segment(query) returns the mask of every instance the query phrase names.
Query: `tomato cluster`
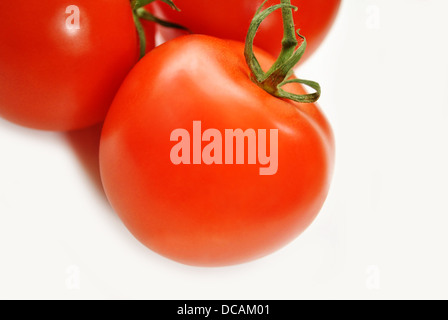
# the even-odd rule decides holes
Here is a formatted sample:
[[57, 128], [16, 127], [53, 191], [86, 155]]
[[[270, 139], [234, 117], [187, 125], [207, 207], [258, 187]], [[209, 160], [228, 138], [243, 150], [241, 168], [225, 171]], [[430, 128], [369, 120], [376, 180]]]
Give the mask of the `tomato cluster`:
[[[320, 86], [315, 82], [297, 79], [292, 74], [293, 68], [304, 54], [308, 56], [319, 46], [334, 19], [341, 0], [273, 0], [263, 4], [262, 0], [176, 0], [176, 8], [171, 1], [131, 0], [74, 0], [72, 4], [58, 0], [31, 3], [0, 1], [0, 116], [13, 122], [31, 128], [56, 131], [71, 131], [104, 122], [99, 153], [101, 175], [104, 189], [114, 209], [135, 237], [151, 249], [173, 260], [192, 265], [219, 266], [245, 262], [271, 253], [294, 239], [313, 221], [325, 200], [329, 188], [334, 158], [334, 140], [330, 125], [315, 102], [320, 94]], [[296, 37], [292, 17], [294, 6], [300, 8], [295, 15], [304, 37]], [[156, 21], [163, 25], [157, 27], [167, 43], [155, 48]], [[316, 92], [310, 94], [301, 84], [312, 87]], [[187, 31], [195, 34], [181, 37]]]

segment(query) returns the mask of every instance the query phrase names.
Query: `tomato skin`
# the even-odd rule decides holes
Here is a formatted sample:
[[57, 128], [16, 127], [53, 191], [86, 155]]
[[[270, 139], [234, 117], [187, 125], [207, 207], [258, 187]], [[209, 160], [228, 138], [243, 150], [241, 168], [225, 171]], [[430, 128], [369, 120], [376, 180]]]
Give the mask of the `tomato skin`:
[[[145, 32], [146, 40], [146, 53], [148, 53], [156, 47], [156, 31], [157, 27], [155, 22], [149, 21], [145, 19], [141, 18], [140, 21]], [[145, 10], [152, 14], [153, 14], [154, 10], [154, 7], [152, 2], [151, 4], [144, 6]]]
[[[157, 1], [153, 4], [156, 14], [166, 20], [178, 23], [190, 29], [193, 33], [204, 34], [226, 39], [244, 41], [251, 21], [258, 7], [262, 4], [263, 0], [176, 0], [176, 4], [181, 11], [175, 11], [165, 4]], [[335, 19], [342, 0], [292, 0], [291, 4], [298, 7], [298, 11], [294, 13], [294, 17], [296, 28], [301, 29], [300, 33], [307, 38], [308, 46], [302, 62], [312, 55], [320, 45], [329, 31]], [[263, 22], [255, 40], [255, 45], [277, 57], [281, 50], [281, 42], [283, 35], [283, 25], [281, 11], [279, 10]], [[185, 32], [161, 27], [160, 31], [166, 41], [185, 34]], [[264, 8], [281, 3], [277, 0], [269, 0]]]
[[[100, 167], [104, 187], [111, 204], [132, 234], [146, 246], [164, 256], [182, 263], [197, 266], [223, 266], [246, 262], [271, 253], [294, 239], [314, 220], [326, 197], [332, 173], [334, 146], [332, 129], [316, 104], [302, 104], [273, 97], [261, 89], [249, 79], [250, 73], [243, 56], [244, 44], [200, 35], [192, 35], [175, 39], [156, 48], [140, 61], [125, 80], [112, 105], [103, 128], [100, 149]], [[192, 122], [201, 120], [203, 129], [214, 128], [222, 132], [226, 129], [279, 129], [279, 168], [276, 175], [260, 176], [257, 165], [174, 165], [170, 159], [170, 151], [175, 143], [169, 141], [172, 130], [183, 128], [192, 132]], [[255, 51], [265, 69], [274, 62], [273, 58], [260, 50]], [[299, 85], [289, 85], [288, 90], [304, 94], [304, 89]]]
[[143, 19], [141, 19], [141, 23], [145, 33], [146, 39], [146, 53], [148, 53], [156, 47], [156, 41], [155, 37], [156, 29], [156, 24], [153, 22], [148, 21]]
[[65, 11], [73, 2], [62, 0], [24, 1], [26, 2], [0, 1], [0, 116], [18, 124], [32, 128], [57, 131], [66, 131], [86, 127], [100, 122], [104, 119], [111, 102], [123, 79], [138, 59], [138, 41], [129, 0], [117, 0], [112, 2], [105, 0], [76, 0], [80, 15], [80, 29], [67, 30], [67, 18], [71, 15]]

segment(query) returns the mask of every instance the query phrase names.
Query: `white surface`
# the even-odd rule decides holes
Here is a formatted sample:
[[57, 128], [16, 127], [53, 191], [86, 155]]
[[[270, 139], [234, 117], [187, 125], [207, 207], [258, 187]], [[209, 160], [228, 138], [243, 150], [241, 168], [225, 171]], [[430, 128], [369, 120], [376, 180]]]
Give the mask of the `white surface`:
[[87, 160], [76, 152], [66, 135], [27, 130], [0, 120], [0, 298], [43, 298], [74, 299], [90, 298], [201, 299], [294, 299], [337, 298], [378, 299], [383, 298], [448, 298], [448, 258], [447, 254], [448, 232], [448, 168], [448, 48], [446, 40], [448, 2], [444, 0], [344, 0], [338, 21], [321, 50], [300, 70], [300, 77], [319, 80], [325, 91], [320, 103], [333, 124], [337, 140], [337, 167], [330, 195], [319, 217], [301, 237], [280, 251], [258, 261], [234, 267], [211, 269], [187, 267], [165, 259], [151, 252], [134, 239], [113, 212], [99, 189], [94, 166], [87, 172], [83, 164]]

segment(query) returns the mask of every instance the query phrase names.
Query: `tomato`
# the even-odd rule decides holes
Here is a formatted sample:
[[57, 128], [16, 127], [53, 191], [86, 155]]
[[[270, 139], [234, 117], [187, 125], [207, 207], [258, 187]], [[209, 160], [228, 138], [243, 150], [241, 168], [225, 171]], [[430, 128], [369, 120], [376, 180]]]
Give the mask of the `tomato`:
[[[316, 103], [304, 104], [274, 97], [251, 81], [250, 72], [244, 57], [244, 44], [202, 35], [190, 35], [167, 42], [146, 55], [129, 74], [119, 91], [105, 120], [100, 145], [100, 170], [105, 191], [113, 207], [132, 234], [146, 246], [164, 256], [185, 264], [200, 266], [222, 266], [245, 262], [267, 255], [293, 240], [310, 225], [324, 203], [329, 187], [334, 158], [334, 145], [331, 127]], [[241, 158], [241, 150], [234, 145], [227, 150], [218, 138], [220, 134], [223, 140], [227, 130], [252, 130], [258, 137], [258, 145]], [[270, 172], [262, 171], [260, 150], [263, 145], [262, 132], [264, 132], [265, 150], [271, 155]], [[255, 52], [264, 70], [274, 63], [273, 57], [257, 48]], [[183, 140], [185, 149], [178, 150], [179, 132], [189, 132], [191, 141]], [[305, 94], [305, 89], [299, 84], [289, 84], [288, 89], [294, 93]], [[258, 166], [249, 160], [258, 148]], [[184, 158], [185, 162], [177, 164], [172, 155]], [[214, 152], [210, 151], [211, 140], [215, 146]], [[278, 161], [276, 169], [274, 157], [276, 152]]]
[[156, 47], [156, 22], [151, 19], [145, 18], [145, 16], [149, 16], [149, 18], [155, 18], [153, 15], [153, 9], [151, 5], [147, 5], [136, 11], [138, 16], [139, 16], [139, 20], [143, 29], [145, 37], [146, 45], [145, 50], [146, 54]]
[[[188, 28], [194, 33], [211, 35], [217, 37], [236, 40], [244, 42], [247, 30], [254, 14], [264, 0], [176, 0], [175, 2], [181, 11], [179, 12], [171, 10], [169, 6], [159, 2], [153, 3], [156, 14], [167, 20], [181, 24]], [[314, 53], [324, 39], [335, 19], [342, 0], [292, 0], [291, 4], [297, 6], [298, 10], [295, 14], [296, 27], [301, 29], [301, 33], [308, 39], [308, 48], [302, 61]], [[280, 52], [283, 33], [283, 26], [281, 12], [277, 12], [262, 24], [258, 35], [254, 44], [277, 57]], [[186, 33], [174, 29], [160, 28], [164, 40], [169, 40]], [[280, 3], [279, 0], [269, 0], [265, 7]]]
[[146, 53], [148, 53], [155, 48], [156, 44], [155, 33], [156, 35], [156, 24], [153, 22], [148, 21], [143, 19], [141, 19], [141, 23], [145, 33], [146, 41]]
[[0, 116], [21, 125], [38, 129], [64, 131], [90, 126], [103, 120], [117, 90], [126, 75], [138, 59], [139, 45], [129, 0], [117, 0], [113, 1], [101, 0], [94, 1], [88, 0], [67, 1], [63, 0], [47, 0], [43, 1], [0, 1]]

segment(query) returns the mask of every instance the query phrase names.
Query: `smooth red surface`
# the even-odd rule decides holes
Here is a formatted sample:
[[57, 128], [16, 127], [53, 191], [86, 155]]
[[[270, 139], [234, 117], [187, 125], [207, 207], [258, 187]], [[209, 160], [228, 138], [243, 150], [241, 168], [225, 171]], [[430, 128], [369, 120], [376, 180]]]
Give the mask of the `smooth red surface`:
[[[156, 44], [155, 33], [156, 35], [156, 24], [153, 22], [144, 19], [140, 19], [142, 25], [145, 32], [146, 40], [146, 53], [150, 52], [151, 50], [155, 48]], [[151, 10], [151, 6], [147, 5], [147, 10]]]
[[[153, 4], [156, 14], [167, 20], [181, 24], [187, 27], [194, 33], [210, 35], [221, 38], [244, 41], [251, 21], [258, 7], [262, 4], [263, 0], [176, 0], [175, 4], [180, 8], [181, 12], [174, 11], [168, 5], [157, 1]], [[302, 62], [312, 55], [322, 42], [333, 24], [342, 0], [292, 0], [291, 4], [298, 7], [298, 11], [293, 15], [297, 29], [301, 29], [301, 34], [307, 38], [308, 48], [303, 58]], [[276, 56], [280, 53], [283, 34], [283, 27], [281, 11], [280, 9], [263, 22], [255, 40], [255, 45]], [[160, 27], [161, 32], [166, 41], [186, 33], [178, 30]], [[280, 0], [269, 0], [265, 7], [280, 4]]]
[[[291, 241], [310, 225], [323, 205], [329, 187], [333, 165], [334, 145], [331, 127], [316, 104], [301, 104], [276, 98], [265, 92], [250, 80], [249, 71], [243, 56], [243, 45], [238, 42], [222, 40], [208, 36], [194, 35], [179, 38], [154, 49], [132, 70], [119, 91], [106, 119], [102, 134], [100, 150], [100, 169], [106, 193], [113, 207], [135, 237], [148, 247], [164, 256], [186, 264], [205, 266], [219, 266], [240, 263], [261, 257], [278, 249]], [[191, 132], [192, 122], [201, 120], [203, 129], [214, 128], [222, 132], [226, 129], [279, 129], [279, 169], [275, 176], [259, 176], [259, 165], [173, 165], [170, 159], [170, 151], [175, 143], [169, 140], [172, 130], [183, 128]], [[267, 54], [257, 50], [261, 65], [267, 69], [275, 60]], [[299, 85], [289, 85], [288, 90], [303, 93], [304, 89]]]
[[[0, 1], [0, 116], [21, 125], [38, 129], [64, 131], [90, 126], [103, 120], [117, 90], [126, 75], [138, 59], [138, 41], [129, 0], [95, 0], [80, 0], [76, 1], [56, 0], [34, 1]], [[66, 19], [71, 15], [66, 13], [66, 8], [74, 4], [80, 8], [80, 30], [70, 30], [66, 29]]]
[[155, 38], [156, 27], [155, 23], [144, 20], [142, 20], [142, 25], [145, 31], [146, 39], [146, 53], [147, 53], [154, 49], [156, 45]]

